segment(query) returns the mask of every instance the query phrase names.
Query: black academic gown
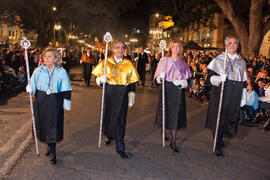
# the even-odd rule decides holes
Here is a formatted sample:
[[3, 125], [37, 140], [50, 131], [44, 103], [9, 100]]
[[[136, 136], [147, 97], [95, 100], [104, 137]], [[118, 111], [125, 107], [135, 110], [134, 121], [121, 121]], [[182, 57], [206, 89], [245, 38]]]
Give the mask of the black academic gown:
[[43, 142], [48, 143], [55, 143], [60, 141], [63, 140], [64, 128], [64, 118], [63, 99], [70, 99], [71, 97], [71, 91], [69, 91], [57, 93], [52, 94], [48, 96], [45, 92], [37, 90], [36, 93], [36, 97], [34, 103], [35, 115], [37, 134], [38, 139]]
[[[222, 123], [223, 127], [222, 131], [225, 136], [229, 136], [232, 137], [237, 131], [239, 116], [240, 110], [240, 106], [242, 95], [242, 91], [245, 85], [245, 82], [228, 80], [229, 79], [227, 79], [224, 84], [224, 91], [222, 105], [221, 113], [220, 118], [220, 122]], [[211, 89], [210, 100], [208, 106], [207, 118], [206, 123], [206, 127], [214, 131], [216, 130], [217, 117], [218, 113], [219, 103], [220, 98], [221, 84], [219, 87], [215, 86], [212, 86]], [[209, 71], [209, 81], [211, 76], [216, 75], [218, 74], [208, 69]]]
[[[185, 92], [185, 88], [181, 89], [177, 86], [176, 86], [171, 82], [165, 81], [165, 115], [165, 128], [175, 130], [181, 128], [186, 128], [186, 105]], [[162, 86], [160, 83], [160, 90], [156, 114], [156, 118], [155, 123], [159, 126], [157, 127], [162, 127]]]
[[105, 110], [103, 122], [103, 130], [104, 134], [108, 137], [111, 137], [117, 140], [118, 139], [124, 139], [126, 123], [127, 112], [128, 106], [128, 93], [132, 91], [134, 92], [135, 90], [135, 85], [134, 83], [127, 85], [129, 86], [119, 85], [111, 85], [106, 83], [105, 100]]

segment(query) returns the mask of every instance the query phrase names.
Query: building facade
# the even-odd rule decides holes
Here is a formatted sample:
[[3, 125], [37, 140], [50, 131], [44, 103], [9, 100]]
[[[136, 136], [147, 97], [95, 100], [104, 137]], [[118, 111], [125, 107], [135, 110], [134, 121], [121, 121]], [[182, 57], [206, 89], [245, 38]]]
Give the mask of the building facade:
[[36, 42], [37, 38], [37, 34], [34, 32], [33, 31], [26, 34], [24, 30], [17, 25], [11, 25], [7, 23], [1, 23], [0, 21], [0, 43], [3, 44], [15, 44], [20, 43], [24, 36], [27, 36], [28, 40], [29, 40], [32, 42]]
[[[170, 28], [164, 31], [162, 27], [162, 22], [165, 16], [160, 14], [153, 14], [150, 16], [149, 31], [149, 37], [147, 45], [151, 50], [157, 50], [158, 46], [161, 39], [165, 39], [168, 42], [172, 40], [179, 40], [184, 44], [190, 41], [194, 41], [200, 46], [206, 48], [215, 48], [224, 49], [224, 41], [225, 37], [231, 34], [234, 34], [234, 30], [225, 22], [225, 16], [221, 13], [215, 13], [212, 18], [210, 18], [207, 26], [200, 25], [196, 23], [192, 23], [187, 27], [183, 28], [175, 27]], [[260, 49], [260, 54], [269, 57], [270, 55], [270, 31], [268, 31], [264, 38], [263, 42]]]

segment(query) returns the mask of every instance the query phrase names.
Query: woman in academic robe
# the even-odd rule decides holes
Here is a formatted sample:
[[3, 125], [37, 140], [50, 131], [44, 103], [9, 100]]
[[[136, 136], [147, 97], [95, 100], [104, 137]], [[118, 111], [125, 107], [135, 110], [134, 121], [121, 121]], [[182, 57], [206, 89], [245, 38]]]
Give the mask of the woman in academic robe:
[[26, 91], [35, 95], [34, 107], [37, 132], [37, 136], [39, 140], [48, 144], [47, 153], [44, 155], [48, 156], [51, 155], [50, 161], [52, 165], [57, 163], [56, 154], [56, 142], [63, 140], [64, 120], [64, 110], [71, 110], [71, 92], [72, 90], [69, 78], [67, 73], [61, 65], [61, 61], [59, 52], [55, 48], [49, 47], [43, 51], [44, 64], [37, 68], [36, 68], [31, 77], [30, 83], [27, 86]]
[[[190, 70], [188, 65], [184, 60], [179, 57], [181, 53], [183, 48], [181, 43], [178, 41], [172, 41], [169, 46], [169, 53], [168, 57], [163, 58], [159, 61], [157, 69], [155, 73], [154, 78], [158, 83], [162, 83], [162, 79], [165, 79], [165, 128], [171, 130], [170, 147], [175, 152], [179, 152], [179, 151], [176, 145], [176, 130], [182, 128], [186, 128], [186, 110], [185, 89], [188, 85], [187, 81], [191, 76]], [[156, 119], [155, 123], [160, 127], [162, 127], [162, 87], [160, 84], [160, 90], [156, 115]]]

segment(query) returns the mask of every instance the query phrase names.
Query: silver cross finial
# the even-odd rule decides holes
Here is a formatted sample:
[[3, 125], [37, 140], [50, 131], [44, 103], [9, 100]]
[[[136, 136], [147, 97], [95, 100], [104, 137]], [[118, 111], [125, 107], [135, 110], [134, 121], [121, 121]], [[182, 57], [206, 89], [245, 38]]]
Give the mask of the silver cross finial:
[[28, 38], [26, 37], [24, 37], [23, 40], [22, 39], [20, 44], [24, 49], [28, 49], [31, 45], [30, 41], [26, 39]]
[[110, 32], [106, 32], [106, 34], [104, 36], [104, 41], [106, 41], [106, 43], [110, 42], [112, 40], [112, 36], [111, 36]]
[[165, 49], [166, 47], [166, 41], [165, 40], [161, 40], [159, 45], [161, 49]]

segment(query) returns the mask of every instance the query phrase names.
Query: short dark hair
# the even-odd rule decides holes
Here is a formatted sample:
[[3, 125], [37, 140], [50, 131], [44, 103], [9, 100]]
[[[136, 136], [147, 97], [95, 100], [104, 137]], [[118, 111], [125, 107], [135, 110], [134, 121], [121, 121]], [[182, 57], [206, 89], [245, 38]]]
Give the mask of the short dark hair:
[[113, 48], [116, 48], [116, 44], [118, 43], [122, 43], [124, 45], [124, 49], [126, 49], [126, 45], [125, 45], [124, 41], [120, 40], [114, 40], [113, 44]]
[[230, 35], [226, 37], [224, 41], [224, 42], [227, 47], [229, 43], [229, 39], [232, 38], [236, 39], [237, 44], [239, 45], [240, 42], [237, 36], [235, 35]]

